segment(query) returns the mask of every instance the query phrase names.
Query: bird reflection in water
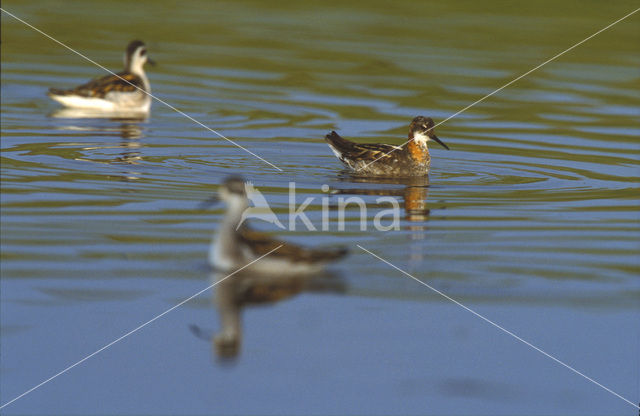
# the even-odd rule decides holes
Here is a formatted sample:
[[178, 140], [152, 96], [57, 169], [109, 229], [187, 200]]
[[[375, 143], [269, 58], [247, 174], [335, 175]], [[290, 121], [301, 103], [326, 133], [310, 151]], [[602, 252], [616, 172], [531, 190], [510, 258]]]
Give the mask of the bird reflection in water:
[[[293, 275], [279, 274], [264, 274], [253, 272], [241, 271], [227, 278], [228, 274], [219, 271], [211, 273], [211, 283], [220, 282], [215, 286], [214, 301], [219, 316], [220, 328], [216, 335], [211, 337], [212, 349], [218, 358], [224, 360], [233, 359], [239, 355], [242, 341], [242, 313], [245, 307], [260, 305], [269, 305], [295, 296], [303, 292], [328, 293], [345, 293], [346, 285], [342, 279], [328, 272], [310, 275], [304, 274]], [[196, 327], [191, 327], [194, 332], [202, 332]]]
[[[403, 185], [403, 189], [395, 187], [391, 188], [378, 187], [369, 189], [364, 188], [336, 188], [332, 194], [360, 195], [383, 196], [393, 196], [402, 198], [405, 212], [405, 217], [407, 221], [416, 222], [426, 221], [430, 215], [430, 211], [427, 204], [429, 181], [428, 175], [423, 176], [400, 178], [390, 178], [372, 177], [354, 176], [348, 175], [338, 177], [341, 182], [366, 183], [388, 185]], [[410, 229], [420, 230], [425, 228], [409, 226]]]
[[427, 224], [430, 214], [428, 202], [429, 175], [412, 177], [397, 177], [391, 178], [356, 176], [350, 173], [345, 173], [338, 178], [341, 182], [364, 183], [380, 185], [402, 185], [402, 187], [392, 187], [376, 186], [376, 188], [338, 188], [333, 190], [332, 194], [345, 195], [356, 195], [389, 196], [401, 198], [407, 222], [406, 229], [410, 231], [409, 236], [411, 243], [408, 248], [408, 264], [409, 270], [415, 270], [421, 267], [425, 257], [423, 246], [417, 242], [426, 239]]
[[223, 201], [226, 205], [226, 211], [214, 235], [209, 254], [209, 262], [214, 271], [213, 278], [216, 285], [215, 298], [221, 321], [221, 330], [212, 340], [218, 357], [233, 357], [237, 355], [241, 345], [241, 311], [244, 306], [252, 304], [271, 303], [293, 296], [303, 291], [335, 288], [335, 280], [327, 278], [323, 268], [347, 255], [346, 247], [337, 247], [311, 248], [276, 239], [269, 234], [252, 229], [245, 215], [249, 205], [248, 192], [255, 188], [241, 177], [232, 176], [225, 179], [221, 185], [217, 195], [210, 199], [208, 204]]
[[[142, 161], [140, 150], [143, 146], [140, 141], [144, 136], [141, 124], [146, 120], [148, 113], [126, 112], [111, 112], [105, 113], [94, 110], [63, 108], [50, 113], [50, 117], [61, 119], [86, 119], [107, 120], [118, 124], [106, 126], [84, 125], [78, 123], [70, 125], [61, 126], [57, 128], [61, 130], [80, 132], [93, 136], [118, 135], [122, 140], [118, 143], [101, 143], [89, 145], [85, 143], [64, 143], [68, 146], [81, 146], [81, 150], [89, 152], [112, 149], [121, 149], [117, 156], [107, 159], [78, 157], [74, 160], [105, 164], [114, 164], [137, 165]], [[130, 181], [140, 179], [140, 172], [129, 170], [119, 175], [112, 176], [124, 181]]]

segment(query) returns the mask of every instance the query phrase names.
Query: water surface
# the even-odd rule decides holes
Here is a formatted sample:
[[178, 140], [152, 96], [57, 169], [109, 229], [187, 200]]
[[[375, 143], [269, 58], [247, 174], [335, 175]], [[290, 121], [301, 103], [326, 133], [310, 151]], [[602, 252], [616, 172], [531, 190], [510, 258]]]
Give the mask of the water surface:
[[[207, 286], [206, 252], [222, 210], [199, 211], [198, 207], [228, 174], [244, 174], [264, 195], [286, 223], [289, 182], [296, 182], [297, 203], [313, 196], [307, 216], [320, 229], [324, 183], [344, 194], [360, 194], [369, 204], [364, 232], [356, 206], [347, 211], [346, 232], [339, 232], [335, 212], [328, 231], [284, 232], [263, 222], [255, 226], [301, 244], [347, 245], [352, 255], [332, 269], [341, 282], [340, 291], [306, 292], [271, 306], [246, 310], [242, 351], [232, 365], [214, 359], [210, 345], [192, 334], [191, 324], [215, 333], [219, 324], [209, 294], [201, 296], [9, 406], [3, 414], [309, 414], [637, 414], [633, 407], [524, 345], [355, 247], [358, 243], [633, 401], [638, 402], [640, 363], [639, 196], [640, 70], [638, 19], [635, 15], [437, 128], [451, 152], [433, 145], [429, 183], [413, 189], [401, 181], [359, 181], [346, 174], [321, 138], [331, 130], [360, 141], [403, 143], [411, 117], [422, 114], [440, 121], [636, 8], [630, 1], [611, 4], [569, 2], [432, 4], [411, 2], [267, 3], [78, 2], [27, 3], [5, 0], [2, 7], [105, 66], [119, 71], [126, 42], [141, 37], [159, 66], [148, 70], [155, 95], [283, 169], [278, 171], [158, 102], [145, 121], [58, 118], [56, 105], [44, 95], [49, 86], [72, 86], [101, 74], [100, 69], [6, 15], [2, 14], [2, 364], [0, 403], [4, 403]], [[382, 233], [372, 227], [378, 195], [393, 195], [405, 207], [399, 230]]]

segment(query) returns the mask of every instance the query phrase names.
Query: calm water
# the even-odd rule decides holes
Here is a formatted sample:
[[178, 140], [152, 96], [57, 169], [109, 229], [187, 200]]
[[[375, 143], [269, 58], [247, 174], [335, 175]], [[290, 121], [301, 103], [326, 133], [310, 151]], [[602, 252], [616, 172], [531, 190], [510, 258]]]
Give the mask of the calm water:
[[[332, 269], [337, 284], [319, 293], [306, 292], [279, 303], [245, 311], [243, 349], [232, 363], [213, 358], [209, 343], [192, 334], [190, 326], [216, 333], [219, 323], [208, 292], [2, 410], [3, 414], [537, 414], [637, 414], [637, 409], [512, 338], [355, 247], [360, 244], [636, 403], [640, 396], [639, 159], [640, 15], [635, 15], [436, 129], [451, 151], [434, 146], [429, 186], [357, 181], [346, 174], [321, 138], [332, 129], [348, 138], [401, 144], [411, 118], [422, 113], [439, 121], [638, 7], [632, 2], [535, 2], [531, 4], [476, 3], [358, 2], [328, 4], [203, 2], [32, 2], [4, 1], [2, 7], [107, 67], [120, 71], [122, 52], [129, 39], [142, 38], [159, 66], [148, 69], [154, 94], [281, 168], [281, 173], [156, 101], [148, 121], [56, 118], [57, 105], [44, 96], [48, 86], [72, 86], [101, 74], [100, 69], [2, 13], [2, 239], [0, 404], [6, 402], [210, 284], [205, 257], [222, 210], [202, 211], [197, 208], [229, 173], [242, 174], [252, 181], [286, 222], [289, 182], [296, 182], [297, 204], [313, 196], [307, 215], [318, 228], [322, 221], [323, 183], [344, 194], [361, 194], [368, 203], [367, 230], [360, 230], [359, 210], [349, 208], [345, 233], [332, 221], [329, 231], [283, 232], [263, 222], [254, 225], [300, 243], [350, 246], [352, 255]], [[395, 195], [406, 208], [398, 231], [382, 233], [372, 227], [378, 195]]]

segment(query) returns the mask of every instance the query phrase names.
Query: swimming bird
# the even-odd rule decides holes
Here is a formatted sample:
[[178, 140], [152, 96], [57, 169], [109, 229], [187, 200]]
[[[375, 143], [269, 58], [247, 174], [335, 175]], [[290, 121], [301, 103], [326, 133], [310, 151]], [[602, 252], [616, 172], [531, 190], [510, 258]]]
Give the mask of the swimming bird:
[[150, 87], [149, 81], [144, 71], [144, 65], [148, 62], [152, 65], [156, 63], [148, 58], [146, 45], [141, 40], [133, 40], [127, 47], [124, 59], [125, 63], [125, 70], [115, 75], [106, 75], [74, 88], [65, 90], [53, 88], [48, 91], [48, 96], [68, 108], [87, 109], [102, 111], [119, 111], [148, 112], [151, 106]]
[[448, 146], [441, 141], [434, 133], [434, 122], [430, 117], [419, 116], [414, 118], [410, 125], [408, 137], [409, 141], [401, 146], [385, 144], [361, 144], [344, 139], [334, 131], [324, 137], [334, 153], [342, 163], [351, 169], [358, 175], [386, 176], [390, 177], [419, 176], [428, 174], [430, 163], [430, 155], [427, 146], [428, 141], [435, 141], [448, 150]]
[[253, 230], [249, 226], [247, 221], [242, 222], [244, 212], [249, 207], [244, 178], [233, 176], [226, 179], [221, 186], [218, 193], [219, 198], [225, 202], [227, 206], [226, 212], [212, 242], [209, 254], [209, 264], [217, 270], [228, 271], [234, 271], [248, 264], [271, 251], [268, 255], [252, 264], [245, 269], [256, 273], [267, 274], [291, 275], [296, 274], [311, 274], [319, 272], [329, 263], [344, 257], [347, 253], [347, 249], [342, 247], [330, 248], [308, 248], [272, 238], [267, 234]]

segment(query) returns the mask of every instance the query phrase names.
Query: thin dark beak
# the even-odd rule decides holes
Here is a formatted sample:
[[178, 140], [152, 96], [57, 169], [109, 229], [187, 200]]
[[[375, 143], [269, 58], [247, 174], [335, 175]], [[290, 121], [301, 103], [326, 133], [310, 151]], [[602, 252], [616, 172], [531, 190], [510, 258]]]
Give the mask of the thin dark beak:
[[446, 150], [450, 150], [448, 146], [441, 141], [435, 134], [433, 134], [429, 136], [429, 138], [435, 141], [445, 148]]
[[214, 195], [207, 199], [203, 201], [198, 205], [198, 209], [203, 210], [205, 210], [218, 203], [220, 200], [218, 196], [214, 194]]
[[157, 65], [156, 61], [152, 60], [154, 59], [148, 58], [147, 59], [147, 63], [148, 63], [153, 66], [156, 66]]

